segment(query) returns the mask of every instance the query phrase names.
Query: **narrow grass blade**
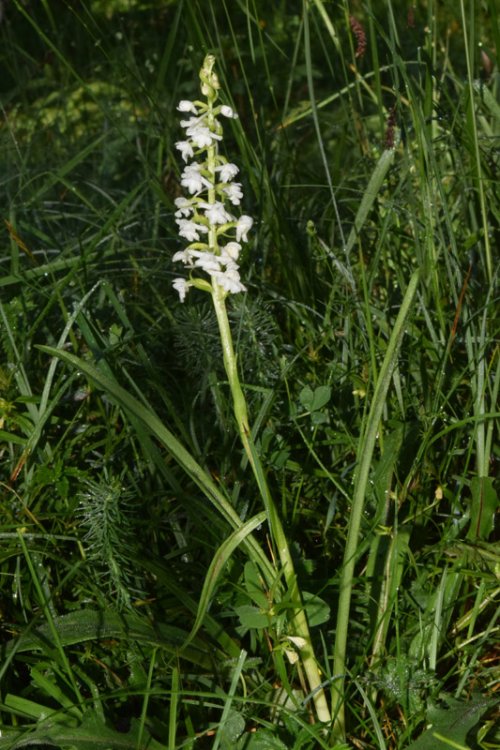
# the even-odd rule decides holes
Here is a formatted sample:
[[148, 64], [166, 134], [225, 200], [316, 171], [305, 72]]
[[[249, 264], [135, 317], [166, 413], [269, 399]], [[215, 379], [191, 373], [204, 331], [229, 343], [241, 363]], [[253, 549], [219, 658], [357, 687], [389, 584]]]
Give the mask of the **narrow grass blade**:
[[234, 531], [223, 543], [217, 551], [210, 565], [203, 587], [200, 597], [198, 611], [196, 619], [185, 645], [189, 644], [201, 626], [207, 611], [216, 585], [219, 577], [225, 564], [242, 541], [259, 526], [266, 521], [267, 513], [263, 511], [248, 521], [240, 528]]
[[354, 221], [354, 225], [347, 240], [346, 251], [348, 255], [352, 250], [363, 226], [371, 210], [389, 169], [394, 159], [395, 149], [384, 150], [375, 167], [365, 190]]
[[175, 665], [172, 671], [171, 686], [171, 695], [169, 709], [168, 734], [168, 750], [176, 750], [177, 718], [177, 712], [179, 701], [179, 670]]
[[83, 700], [79, 691], [76, 679], [64, 649], [64, 645], [59, 634], [52, 611], [51, 602], [47, 600], [47, 596], [45, 592], [33, 562], [21, 530], [18, 530], [18, 534], [20, 543], [40, 604], [47, 622], [54, 651], [57, 655], [57, 658], [65, 672], [65, 678], [72, 689], [77, 700], [82, 704]]
[[[419, 280], [419, 271], [415, 271], [411, 278], [387, 346], [387, 350], [380, 371], [367, 420], [366, 427], [358, 448], [359, 463], [357, 470], [342, 571], [341, 575], [333, 669], [334, 674], [345, 674], [347, 643], [349, 630], [350, 608], [360, 527], [372, 460], [383, 410], [393, 371], [396, 364], [405, 324], [413, 303]], [[345, 731], [345, 724], [343, 698], [343, 686], [334, 685], [333, 694], [335, 699], [334, 712], [335, 719], [333, 734], [334, 738], [343, 738]]]
[[156, 664], [157, 650], [155, 647], [151, 655], [144, 695], [140, 719], [138, 727], [138, 733], [136, 745], [136, 750], [140, 750], [143, 746], [143, 738], [146, 732], [145, 727], [150, 696], [152, 687], [153, 675]]
[[238, 682], [240, 678], [247, 655], [246, 651], [242, 649], [238, 661], [234, 670], [228, 695], [225, 701], [220, 723], [215, 739], [212, 750], [218, 750], [220, 744], [222, 740], [223, 733], [227, 722], [229, 718], [232, 704]]

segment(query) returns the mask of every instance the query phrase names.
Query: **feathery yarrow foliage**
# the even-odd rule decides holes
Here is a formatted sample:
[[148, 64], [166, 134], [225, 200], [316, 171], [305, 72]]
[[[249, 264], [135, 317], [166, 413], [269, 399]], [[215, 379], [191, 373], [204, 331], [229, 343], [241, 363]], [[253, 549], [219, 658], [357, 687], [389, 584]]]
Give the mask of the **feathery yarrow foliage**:
[[120, 609], [131, 606], [131, 593], [134, 589], [134, 578], [129, 557], [134, 551], [134, 531], [131, 518], [130, 505], [131, 496], [118, 478], [105, 476], [100, 482], [86, 481], [87, 491], [80, 493], [80, 512], [81, 526], [86, 532], [82, 540], [86, 551], [86, 556], [102, 588]]
[[[213, 69], [215, 57], [207, 54], [200, 72], [201, 91], [206, 101], [181, 100], [178, 106], [179, 112], [191, 114], [189, 119], [181, 120], [181, 127], [185, 129], [186, 138], [175, 144], [186, 164], [181, 176], [181, 186], [185, 188], [190, 197], [180, 197], [175, 200], [177, 210], [175, 214], [180, 236], [190, 243], [185, 249], [174, 254], [173, 262], [181, 261], [190, 273], [189, 281], [181, 277], [174, 280], [173, 285], [183, 302], [190, 286], [210, 291], [212, 284], [218, 284], [227, 294], [247, 291], [240, 279], [238, 260], [242, 247], [241, 243], [248, 241], [248, 233], [254, 220], [246, 214], [236, 218], [227, 208], [228, 204], [239, 206], [243, 196], [241, 184], [233, 181], [240, 170], [219, 153], [219, 145], [222, 141], [223, 131], [219, 116], [235, 120], [238, 116], [229, 105], [217, 104], [220, 83]], [[210, 284], [205, 278], [193, 275], [196, 270], [202, 271], [210, 277]]]

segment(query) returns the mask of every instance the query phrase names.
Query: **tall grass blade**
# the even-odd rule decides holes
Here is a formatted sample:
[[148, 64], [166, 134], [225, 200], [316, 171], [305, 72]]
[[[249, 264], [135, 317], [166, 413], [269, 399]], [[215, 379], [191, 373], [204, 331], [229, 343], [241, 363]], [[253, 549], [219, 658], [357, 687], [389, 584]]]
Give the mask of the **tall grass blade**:
[[[341, 576], [335, 641], [333, 674], [344, 675], [346, 666], [347, 644], [349, 629], [350, 610], [360, 526], [369, 479], [370, 470], [381, 419], [394, 368], [395, 368], [407, 318], [410, 313], [419, 281], [419, 271], [415, 271], [410, 280], [389, 340], [386, 352], [375, 387], [373, 397], [364, 432], [358, 447], [358, 464], [356, 475]], [[333, 737], [337, 739], [345, 737], [345, 714], [343, 685], [334, 684], [332, 691], [334, 698], [333, 712], [334, 718]]]
[[233, 532], [223, 543], [217, 551], [211, 563], [205, 579], [202, 591], [200, 595], [197, 615], [192, 629], [184, 645], [188, 645], [197, 633], [203, 622], [209, 607], [216, 585], [224, 566], [231, 556], [234, 551], [244, 540], [253, 531], [265, 522], [267, 514], [263, 511], [255, 516]]

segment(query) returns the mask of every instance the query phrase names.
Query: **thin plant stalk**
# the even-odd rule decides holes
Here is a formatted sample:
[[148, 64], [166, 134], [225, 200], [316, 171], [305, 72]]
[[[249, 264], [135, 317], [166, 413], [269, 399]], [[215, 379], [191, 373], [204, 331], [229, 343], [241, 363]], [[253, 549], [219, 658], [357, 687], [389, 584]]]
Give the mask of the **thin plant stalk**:
[[175, 750], [176, 746], [177, 722], [177, 714], [179, 703], [179, 688], [180, 676], [178, 667], [174, 666], [172, 671], [171, 694], [171, 698], [169, 711], [168, 728], [168, 750]]
[[222, 344], [224, 364], [232, 396], [234, 413], [240, 437], [256, 480], [265, 507], [272, 536], [275, 542], [287, 587], [293, 607], [292, 621], [293, 635], [301, 639], [303, 643], [300, 652], [302, 662], [319, 720], [328, 723], [332, 718], [323, 688], [321, 677], [312, 646], [309, 628], [286, 535], [268, 486], [260, 459], [253, 440], [249, 424], [246, 400], [242, 390], [238, 375], [236, 355], [234, 350], [225, 301], [225, 294], [220, 286], [213, 284], [212, 298], [217, 318]]

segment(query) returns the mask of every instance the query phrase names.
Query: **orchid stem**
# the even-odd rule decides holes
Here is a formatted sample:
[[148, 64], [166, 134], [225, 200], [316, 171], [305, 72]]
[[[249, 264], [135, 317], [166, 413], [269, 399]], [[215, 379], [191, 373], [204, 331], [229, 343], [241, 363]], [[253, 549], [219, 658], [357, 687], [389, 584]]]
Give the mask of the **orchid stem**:
[[242, 443], [256, 480], [265, 508], [272, 537], [276, 546], [293, 607], [292, 621], [293, 635], [303, 639], [304, 645], [300, 650], [300, 655], [314, 702], [318, 718], [321, 722], [330, 722], [331, 716], [327, 700], [323, 689], [321, 675], [315, 658], [306, 615], [304, 609], [290, 550], [283, 526], [270, 492], [260, 458], [254, 443], [250, 427], [246, 400], [242, 390], [238, 374], [237, 365], [225, 301], [226, 293], [218, 284], [212, 283], [212, 297], [218, 323], [222, 345], [224, 365], [232, 396], [234, 413]]
[[[300, 654], [309, 685], [310, 694], [307, 698], [313, 697], [318, 719], [323, 722], [331, 722], [330, 710], [323, 690], [321, 677], [314, 654], [308, 624], [286, 535], [268, 486], [264, 470], [254, 443], [248, 417], [247, 403], [239, 380], [237, 364], [226, 306], [227, 294], [247, 291], [240, 279], [238, 261], [242, 242], [247, 242], [247, 234], [253, 223], [253, 218], [243, 214], [237, 218], [226, 208], [226, 204], [239, 205], [242, 197], [241, 184], [232, 180], [240, 170], [219, 153], [219, 144], [222, 139], [223, 129], [218, 116], [233, 119], [237, 117], [230, 106], [217, 104], [220, 82], [214, 70], [215, 58], [207, 54], [200, 72], [201, 92], [206, 102], [181, 100], [178, 110], [192, 115], [186, 120], [181, 120], [186, 139], [175, 143], [184, 161], [196, 157], [200, 160], [186, 164], [181, 176], [181, 183], [192, 197], [180, 197], [175, 200], [176, 210], [175, 215], [180, 235], [191, 243], [184, 250], [174, 254], [173, 262], [182, 261], [189, 272], [189, 280], [182, 277], [174, 279], [173, 284], [183, 302], [190, 287], [211, 292], [222, 344], [224, 364], [231, 392], [234, 413], [240, 437], [257, 483], [267, 516], [272, 540], [276, 548], [292, 606], [291, 623], [294, 637], [301, 643]], [[219, 246], [219, 239], [227, 243]]]

